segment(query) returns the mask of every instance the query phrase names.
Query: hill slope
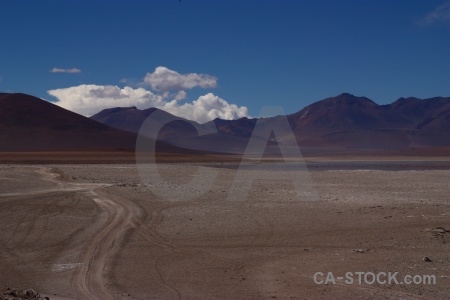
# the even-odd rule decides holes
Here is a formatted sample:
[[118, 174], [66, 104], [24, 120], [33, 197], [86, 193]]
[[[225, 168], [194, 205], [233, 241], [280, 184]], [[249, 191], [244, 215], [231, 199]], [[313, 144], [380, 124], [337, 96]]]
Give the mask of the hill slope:
[[[1, 93], [0, 98], [0, 151], [59, 151], [100, 150], [134, 150], [137, 135], [110, 127], [62, 108], [44, 100], [25, 94], [9, 94]], [[158, 148], [162, 151], [175, 152], [180, 151], [178, 147], [161, 143]]]

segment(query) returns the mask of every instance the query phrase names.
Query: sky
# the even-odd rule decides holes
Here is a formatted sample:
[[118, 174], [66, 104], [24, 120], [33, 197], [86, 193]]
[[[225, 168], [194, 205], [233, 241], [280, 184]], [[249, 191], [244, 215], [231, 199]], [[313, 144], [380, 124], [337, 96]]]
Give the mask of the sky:
[[121, 106], [135, 106], [139, 108], [158, 107], [179, 116], [203, 122], [216, 118], [234, 119], [246, 116], [258, 117], [263, 106], [281, 106], [286, 113], [293, 113], [314, 102], [346, 92], [367, 97], [379, 104], [388, 104], [401, 97], [428, 98], [438, 96], [450, 96], [450, 1], [420, 0], [347, 0], [343, 1], [261, 0], [224, 0], [82, 1], [12, 1], [0, 0], [0, 92], [21, 92], [36, 96], [86, 116], [92, 115], [106, 108]]

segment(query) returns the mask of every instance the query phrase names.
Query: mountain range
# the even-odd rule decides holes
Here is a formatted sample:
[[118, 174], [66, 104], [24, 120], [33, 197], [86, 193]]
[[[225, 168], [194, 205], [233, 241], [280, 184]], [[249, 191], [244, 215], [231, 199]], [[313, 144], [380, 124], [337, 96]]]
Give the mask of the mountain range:
[[[367, 98], [344, 93], [335, 97], [328, 98], [314, 103], [293, 114], [264, 118], [243, 118], [235, 120], [216, 119], [204, 124], [180, 118], [163, 126], [158, 136], [158, 150], [163, 152], [180, 153], [200, 151], [209, 151], [227, 153], [243, 153], [257, 123], [266, 126], [275, 126], [287, 120], [292, 129], [279, 132], [267, 142], [267, 149], [277, 151], [279, 142], [289, 146], [299, 146], [305, 152], [336, 150], [346, 151], [357, 150], [384, 150], [439, 147], [450, 147], [450, 98], [440, 97], [427, 99], [409, 98], [401, 98], [390, 104], [379, 105]], [[155, 108], [141, 110], [134, 107], [118, 107], [103, 110], [89, 118], [71, 112], [44, 100], [25, 94], [12, 94], [0, 93], [0, 151], [61, 151], [134, 149], [137, 136], [144, 121], [157, 111], [163, 122], [176, 118], [168, 113]], [[196, 128], [208, 130], [214, 129], [215, 133], [198, 136]], [[265, 137], [255, 136], [253, 138], [266, 140]], [[294, 132], [295, 141], [289, 138]]]
[[[439, 97], [427, 99], [409, 98], [401, 98], [389, 105], [379, 105], [367, 98], [344, 93], [335, 97], [328, 98], [314, 103], [295, 113], [286, 116], [299, 146], [304, 149], [401, 149], [450, 146], [450, 98]], [[223, 152], [241, 153], [245, 148], [256, 124], [258, 119], [241, 118], [237, 120], [228, 120], [216, 119], [205, 124], [196, 124], [192, 121], [179, 121], [170, 123], [161, 130], [159, 138], [170, 143], [183, 147]], [[142, 123], [155, 109], [139, 110], [134, 107], [106, 109], [91, 117], [91, 119], [112, 127], [135, 133], [138, 133]], [[217, 128], [217, 133], [199, 137], [194, 130], [194, 126], [209, 128], [213, 126]], [[263, 122], [277, 122], [277, 117], [260, 119]], [[278, 142], [285, 140], [288, 135], [283, 133], [276, 137]], [[164, 111], [168, 118], [174, 117]]]

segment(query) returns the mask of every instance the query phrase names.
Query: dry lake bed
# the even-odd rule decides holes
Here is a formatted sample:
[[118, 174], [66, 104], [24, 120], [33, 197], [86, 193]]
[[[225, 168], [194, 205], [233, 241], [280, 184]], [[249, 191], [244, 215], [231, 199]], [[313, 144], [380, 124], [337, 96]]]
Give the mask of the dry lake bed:
[[[234, 163], [205, 163], [159, 164], [157, 175], [131, 164], [116, 164], [0, 165], [0, 287], [32, 288], [52, 299], [447, 299], [450, 294], [450, 167], [440, 167], [440, 163], [388, 162], [314, 163], [305, 168], [277, 167], [270, 163], [239, 166]], [[398, 284], [372, 281], [372, 275], [397, 273]], [[407, 274], [418, 283], [401, 284]], [[433, 276], [436, 282], [424, 282], [428, 275]], [[353, 283], [347, 282], [349, 273], [354, 278]], [[362, 281], [358, 283], [358, 272], [362, 272]]]

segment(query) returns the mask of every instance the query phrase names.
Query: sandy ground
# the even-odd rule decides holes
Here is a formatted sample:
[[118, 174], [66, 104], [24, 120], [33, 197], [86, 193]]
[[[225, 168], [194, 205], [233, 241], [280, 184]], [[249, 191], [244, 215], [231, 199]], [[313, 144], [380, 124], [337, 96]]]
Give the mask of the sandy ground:
[[[450, 230], [450, 170], [398, 169], [387, 170], [368, 167], [360, 170], [358, 166], [348, 169], [316, 167], [309, 172], [291, 167], [283, 169], [252, 165], [238, 169], [231, 163], [207, 163], [204, 175], [197, 173], [197, 164], [159, 165], [160, 174], [167, 182], [150, 177], [147, 187], [134, 165], [0, 165], [0, 287], [33, 288], [52, 299], [329, 299], [447, 299], [450, 294], [450, 233], [433, 228], [440, 227]], [[336, 279], [336, 283], [316, 284], [313, 277], [316, 272], [332, 272], [336, 277], [358, 272], [399, 272], [399, 282], [406, 275], [435, 275], [437, 284], [346, 284], [344, 280]], [[254, 177], [266, 176], [248, 185]]]

